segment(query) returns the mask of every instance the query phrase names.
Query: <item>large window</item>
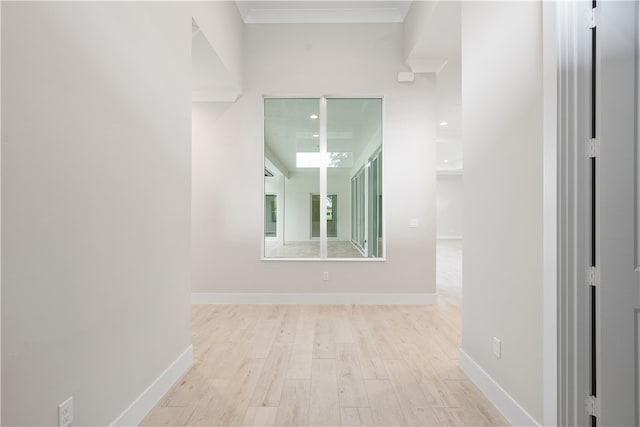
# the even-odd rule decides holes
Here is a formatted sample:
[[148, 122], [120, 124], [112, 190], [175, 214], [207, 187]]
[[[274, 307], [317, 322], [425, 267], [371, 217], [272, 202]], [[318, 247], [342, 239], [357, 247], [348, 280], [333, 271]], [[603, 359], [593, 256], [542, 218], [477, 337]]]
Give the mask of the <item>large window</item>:
[[264, 258], [347, 258], [358, 259], [383, 257], [382, 194], [382, 99], [378, 98], [264, 98]]

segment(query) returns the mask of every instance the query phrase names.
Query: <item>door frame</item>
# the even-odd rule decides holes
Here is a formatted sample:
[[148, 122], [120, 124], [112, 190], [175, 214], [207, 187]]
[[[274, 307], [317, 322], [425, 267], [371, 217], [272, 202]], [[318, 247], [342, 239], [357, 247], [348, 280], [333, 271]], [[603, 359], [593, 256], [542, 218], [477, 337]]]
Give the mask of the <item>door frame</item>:
[[559, 177], [561, 173], [559, 137], [559, 96], [561, 92], [559, 84], [559, 20], [558, 6], [555, 1], [544, 1], [542, 5], [542, 23], [543, 81], [543, 300], [542, 350], [543, 376], [542, 381], [543, 393], [542, 402], [543, 416], [542, 423], [546, 426], [558, 426], [558, 411], [559, 359], [558, 355], [559, 325], [559, 314], [558, 309], [560, 274], [559, 268], [562, 264], [559, 251], [560, 231], [561, 224], [559, 199], [561, 190]]
[[[554, 8], [557, 55], [557, 144], [556, 148], [557, 158], [557, 202], [556, 293], [556, 337], [555, 341], [556, 373], [557, 380], [555, 390], [551, 386], [553, 343], [545, 335], [544, 370], [544, 425], [588, 425], [585, 408], [585, 399], [590, 393], [591, 378], [590, 335], [590, 288], [587, 284], [587, 270], [591, 263], [592, 212], [591, 207], [591, 170], [588, 152], [588, 143], [591, 139], [591, 100], [592, 94], [591, 33], [586, 24], [585, 16], [592, 6], [592, 1], [577, 0], [569, 2], [550, 2], [550, 7]], [[550, 301], [552, 297], [545, 292], [545, 329], [552, 324], [553, 313]], [[546, 395], [552, 391], [555, 397], [555, 412], [551, 397]], [[545, 259], [551, 254], [545, 251]]]
[[[313, 197], [316, 196], [320, 197], [320, 192], [313, 192], [309, 194], [310, 198], [309, 200], [310, 204], [310, 226], [309, 230], [310, 240], [315, 241], [320, 241], [320, 236], [313, 236]], [[336, 226], [336, 236], [332, 237], [328, 235], [328, 228], [327, 231], [327, 241], [334, 240], [339, 240], [338, 235], [339, 235], [338, 226]], [[326, 193], [326, 198], [333, 196], [335, 196], [336, 203], [338, 201], [340, 193], [336, 192]], [[337, 210], [333, 209], [332, 217], [337, 220]], [[325, 217], [327, 212], [325, 208]], [[335, 204], [338, 205], [338, 203]]]

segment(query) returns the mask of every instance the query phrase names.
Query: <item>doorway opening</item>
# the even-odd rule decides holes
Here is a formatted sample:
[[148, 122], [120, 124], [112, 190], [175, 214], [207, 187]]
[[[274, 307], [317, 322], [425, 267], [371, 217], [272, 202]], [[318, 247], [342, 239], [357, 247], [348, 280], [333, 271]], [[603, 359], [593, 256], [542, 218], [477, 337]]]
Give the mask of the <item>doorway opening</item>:
[[[329, 194], [326, 198], [326, 214], [327, 234], [327, 238], [338, 238], [338, 194]], [[316, 194], [311, 194], [311, 239], [320, 239], [320, 195]]]

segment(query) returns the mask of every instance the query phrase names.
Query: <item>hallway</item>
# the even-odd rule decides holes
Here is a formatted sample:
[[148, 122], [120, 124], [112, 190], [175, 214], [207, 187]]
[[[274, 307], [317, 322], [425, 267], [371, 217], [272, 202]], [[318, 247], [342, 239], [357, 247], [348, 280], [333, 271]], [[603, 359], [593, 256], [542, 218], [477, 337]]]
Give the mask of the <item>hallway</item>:
[[312, 305], [193, 305], [193, 340], [195, 352], [195, 365], [145, 419], [142, 426], [481, 426], [509, 425], [457, 367], [457, 353], [460, 346], [461, 314], [461, 241], [439, 241], [438, 246], [438, 279], [440, 303], [434, 306]]

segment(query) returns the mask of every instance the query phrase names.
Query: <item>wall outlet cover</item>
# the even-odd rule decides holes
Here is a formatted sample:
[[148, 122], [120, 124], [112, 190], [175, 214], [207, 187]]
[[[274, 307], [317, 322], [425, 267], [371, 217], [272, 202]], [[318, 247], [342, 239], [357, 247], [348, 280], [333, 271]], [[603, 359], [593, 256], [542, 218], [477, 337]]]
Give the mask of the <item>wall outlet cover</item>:
[[59, 418], [58, 425], [60, 427], [68, 427], [72, 425], [73, 421], [73, 397], [69, 397], [69, 398], [59, 405], [58, 406], [58, 414]]
[[496, 337], [494, 337], [493, 340], [493, 352], [495, 357], [499, 359], [501, 358], [501, 340]]

